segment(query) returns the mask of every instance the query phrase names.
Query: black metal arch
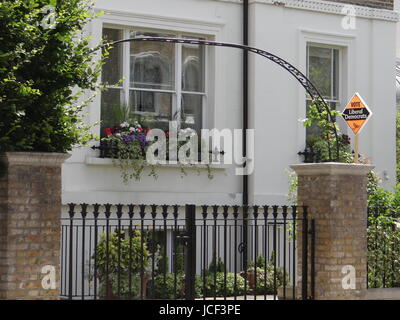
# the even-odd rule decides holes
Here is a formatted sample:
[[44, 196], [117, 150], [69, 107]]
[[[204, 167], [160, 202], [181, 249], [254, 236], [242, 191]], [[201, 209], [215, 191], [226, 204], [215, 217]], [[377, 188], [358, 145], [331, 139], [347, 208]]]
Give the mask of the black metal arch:
[[280, 66], [293, 75], [296, 80], [302, 85], [311, 98], [317, 105], [318, 110], [321, 114], [322, 110], [321, 107], [325, 109], [327, 112], [329, 119], [328, 119], [332, 124], [333, 133], [336, 139], [336, 159], [332, 159], [329, 139], [327, 136], [327, 141], [330, 160], [334, 160], [339, 161], [339, 147], [338, 136], [335, 124], [335, 120], [330, 111], [330, 108], [314, 84], [299, 70], [291, 64], [283, 59], [269, 52], [253, 47], [234, 43], [210, 41], [210, 40], [191, 39], [185, 38], [161, 37], [136, 37], [116, 41], [104, 44], [93, 49], [92, 52], [96, 51], [105, 46], [111, 45], [111, 46], [127, 42], [138, 41], [163, 42], [172, 43], [183, 43], [221, 47], [226, 47], [235, 48], [255, 53], [266, 58]]

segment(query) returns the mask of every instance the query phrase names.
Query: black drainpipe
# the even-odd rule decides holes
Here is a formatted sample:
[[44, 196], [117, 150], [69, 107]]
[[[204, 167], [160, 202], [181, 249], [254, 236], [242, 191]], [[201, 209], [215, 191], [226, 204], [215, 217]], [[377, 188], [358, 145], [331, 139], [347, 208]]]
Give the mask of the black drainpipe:
[[[243, 157], [247, 157], [247, 148], [246, 131], [248, 128], [248, 51], [244, 50], [243, 53], [243, 115]], [[243, 0], [243, 45], [248, 45], [248, 38], [249, 32], [248, 28], [249, 6], [248, 0]], [[248, 205], [248, 176], [243, 174], [242, 201], [242, 205]], [[246, 161], [244, 165], [246, 165]]]
[[[248, 53], [245, 49], [243, 52], [243, 125], [243, 157], [247, 157], [247, 150], [246, 131], [248, 127]], [[247, 253], [248, 228], [248, 224], [247, 219], [243, 215], [243, 249], [244, 247], [243, 256], [243, 268], [245, 271], [245, 279], [247, 279], [248, 251]], [[243, 45], [248, 45], [248, 13], [249, 5], [248, 0], [243, 0]], [[242, 203], [244, 207], [248, 205], [248, 176], [244, 173], [243, 178]], [[246, 160], [243, 166], [245, 167], [247, 160]]]

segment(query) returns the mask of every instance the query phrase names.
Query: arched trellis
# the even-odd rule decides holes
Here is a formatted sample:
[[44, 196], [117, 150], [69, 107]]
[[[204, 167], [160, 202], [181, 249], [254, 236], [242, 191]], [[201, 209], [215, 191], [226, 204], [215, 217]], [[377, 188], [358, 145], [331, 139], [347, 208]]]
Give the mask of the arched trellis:
[[325, 109], [329, 118], [328, 120], [332, 123], [332, 130], [336, 140], [336, 159], [332, 159], [331, 150], [331, 146], [329, 141], [329, 137], [327, 137], [327, 141], [330, 160], [335, 160], [339, 161], [339, 147], [338, 134], [336, 128], [335, 121], [330, 110], [330, 108], [316, 87], [304, 74], [291, 64], [283, 59], [269, 52], [254, 47], [233, 43], [223, 42], [219, 42], [208, 40], [182, 38], [164, 37], [136, 37], [115, 41], [101, 45], [93, 49], [92, 52], [96, 51], [106, 46], [119, 44], [127, 42], [138, 41], [160, 42], [175, 43], [184, 43], [202, 45], [208, 46], [225, 47], [235, 48], [255, 53], [266, 58], [280, 66], [293, 75], [298, 82], [302, 85], [311, 98], [314, 103], [316, 103], [318, 111], [321, 113], [323, 108]]

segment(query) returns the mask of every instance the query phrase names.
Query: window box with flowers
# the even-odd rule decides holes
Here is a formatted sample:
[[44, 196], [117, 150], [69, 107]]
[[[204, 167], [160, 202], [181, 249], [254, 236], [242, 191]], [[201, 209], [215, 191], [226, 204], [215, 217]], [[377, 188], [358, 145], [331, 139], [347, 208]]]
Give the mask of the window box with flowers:
[[[100, 158], [107, 158], [111, 160], [106, 162], [102, 161], [96, 161], [94, 157], [87, 159], [86, 163], [94, 165], [97, 164], [112, 164], [120, 169], [122, 178], [125, 184], [130, 180], [139, 181], [145, 168], [150, 168], [149, 176], [156, 178], [158, 177], [157, 170], [157, 166], [167, 166], [180, 167], [181, 177], [188, 175], [185, 169], [192, 168], [197, 170], [198, 174], [201, 173], [200, 169], [206, 169], [209, 179], [213, 179], [212, 169], [214, 168], [210, 163], [206, 164], [190, 163], [185, 164], [181, 163], [173, 164], [151, 164], [146, 161], [146, 155], [148, 148], [156, 141], [148, 141], [147, 134], [151, 129], [137, 120], [129, 120], [123, 122], [119, 125], [109, 128], [105, 128], [106, 136], [102, 138], [98, 147], [94, 146], [93, 149], [100, 149]], [[179, 130], [189, 136], [198, 134], [193, 129], [188, 128]], [[188, 138], [186, 141], [178, 141], [177, 150], [183, 145], [188, 142]], [[167, 150], [169, 142], [169, 133], [167, 130], [166, 134]], [[202, 143], [200, 143], [199, 151], [199, 159], [201, 154], [201, 149]], [[207, 149], [207, 153], [211, 161], [211, 156]], [[169, 156], [168, 151], [166, 160], [168, 160]]]

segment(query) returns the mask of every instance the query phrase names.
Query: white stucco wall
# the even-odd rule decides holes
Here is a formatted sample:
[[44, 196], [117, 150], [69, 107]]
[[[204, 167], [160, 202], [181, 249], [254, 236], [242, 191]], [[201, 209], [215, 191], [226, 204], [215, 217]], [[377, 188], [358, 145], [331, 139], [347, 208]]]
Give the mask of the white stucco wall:
[[[397, 39], [396, 44], [396, 57], [399, 58], [400, 58], [400, 23], [397, 23], [397, 27], [396, 38]], [[400, 0], [394, 0], [394, 9], [396, 12], [400, 12]]]
[[[306, 72], [306, 42], [327, 44], [340, 47], [343, 53], [341, 72], [341, 111], [355, 92], [359, 92], [364, 99], [368, 103], [374, 114], [360, 136], [360, 152], [368, 157], [376, 167], [376, 171], [383, 177], [385, 172], [389, 180], [384, 180], [383, 186], [389, 188], [395, 183], [395, 40], [395, 23], [387, 21], [357, 18], [355, 31], [342, 29], [342, 15], [331, 14], [285, 8], [280, 6], [270, 6], [258, 3], [252, 5], [251, 14], [254, 25], [252, 35], [252, 45], [271, 51], [297, 66], [301, 71]], [[296, 119], [305, 118], [305, 93], [299, 84], [278, 67], [270, 63], [265, 63], [261, 57], [253, 57], [251, 71], [254, 75], [251, 87], [254, 99], [250, 116], [256, 131], [256, 170], [251, 179], [255, 202], [269, 202], [270, 197], [277, 199], [287, 186], [287, 181], [283, 172], [288, 165], [299, 161], [296, 151], [304, 149], [305, 139], [305, 130]], [[339, 119], [340, 128], [353, 139], [352, 131]]]
[[[371, 158], [379, 173], [386, 171], [389, 178], [384, 184], [388, 188], [395, 183], [395, 91], [394, 74], [396, 23], [384, 20], [358, 17], [356, 30], [344, 30], [341, 26], [342, 15], [272, 5], [265, 1], [257, 1], [250, 6], [251, 45], [267, 50], [284, 58], [305, 72], [307, 41], [321, 42], [343, 47], [342, 108], [353, 93], [358, 90], [375, 114], [361, 135], [361, 152]], [[259, 204], [282, 204], [286, 202], [288, 179], [284, 170], [291, 164], [300, 162], [297, 152], [304, 149], [305, 130], [297, 120], [305, 117], [305, 92], [291, 75], [269, 61], [251, 54], [250, 65], [251, 100], [249, 114], [251, 127], [255, 128], [255, 172], [250, 178], [250, 199]], [[214, 170], [215, 179], [209, 180], [205, 169], [199, 177], [195, 170], [189, 170], [187, 177], [181, 178], [179, 168], [160, 168], [158, 180], [144, 175], [140, 182], [122, 183], [119, 170], [110, 165], [88, 164], [88, 156], [96, 157], [96, 152], [87, 148], [73, 150], [73, 155], [63, 167], [63, 202], [136, 203], [148, 203], [241, 204], [242, 177], [234, 175], [234, 166], [224, 166]], [[242, 43], [241, 25], [242, 9], [239, 1], [191, 0], [130, 0], [98, 0], [96, 6], [109, 12], [92, 24], [89, 28], [95, 42], [100, 39], [102, 23], [111, 23], [158, 29], [185, 31], [205, 35], [215, 40]], [[209, 84], [214, 83], [209, 91], [207, 122], [212, 128], [241, 128], [242, 102], [242, 56], [241, 51], [227, 48], [208, 48], [208, 53], [212, 61], [208, 71]], [[100, 101], [99, 96], [90, 107], [90, 122], [100, 120]], [[94, 132], [100, 133], [98, 126]]]

